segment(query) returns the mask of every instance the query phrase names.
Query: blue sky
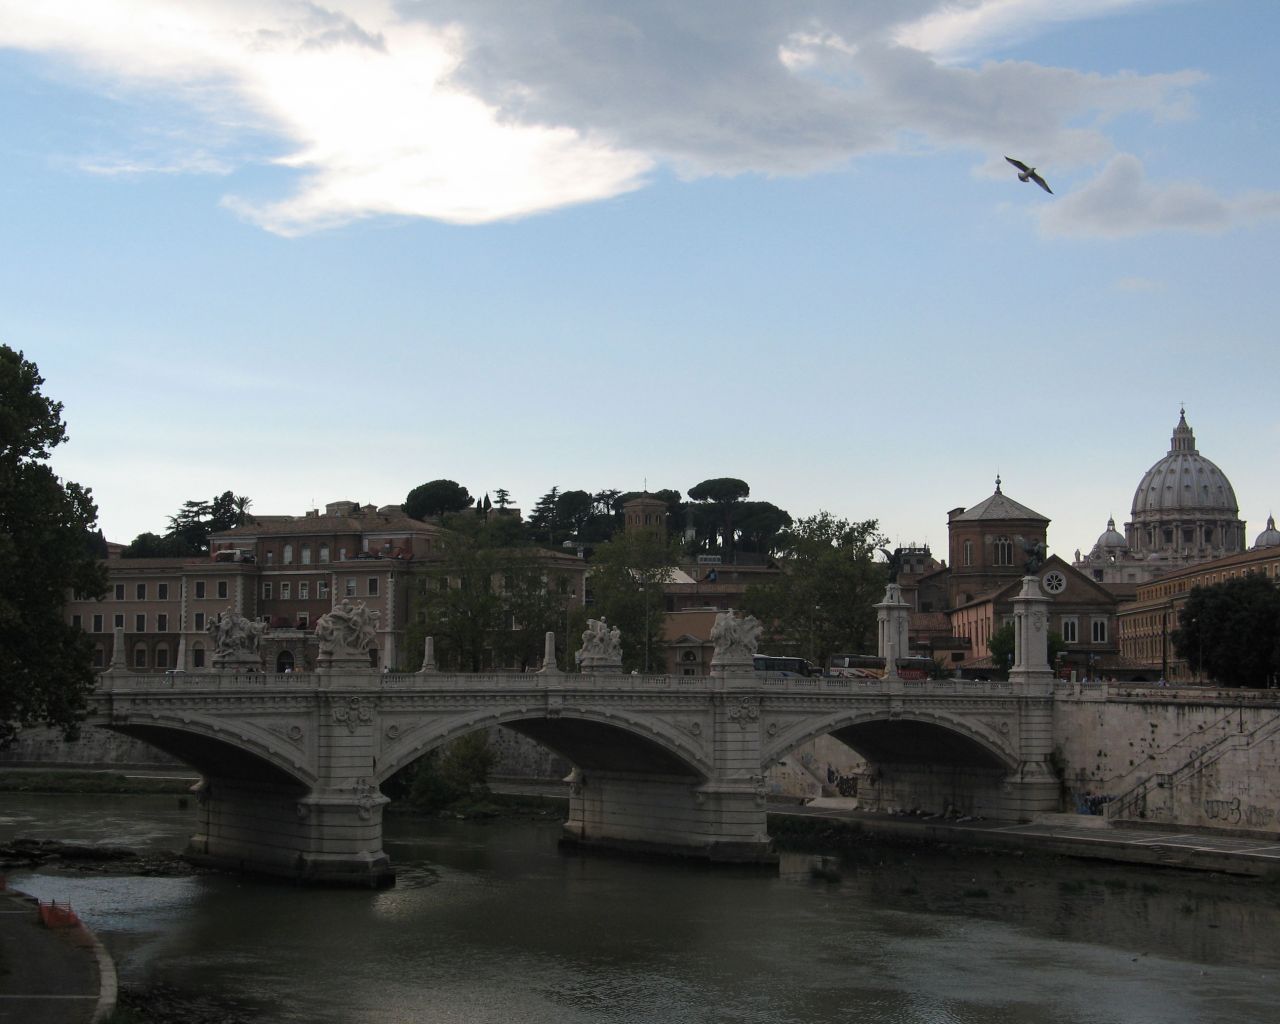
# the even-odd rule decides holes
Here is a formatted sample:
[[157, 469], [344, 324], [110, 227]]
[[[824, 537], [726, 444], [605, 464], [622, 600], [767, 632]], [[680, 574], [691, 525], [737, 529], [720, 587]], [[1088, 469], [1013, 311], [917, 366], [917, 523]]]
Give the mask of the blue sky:
[[[1110, 513], [1123, 523], [1140, 475], [1164, 453], [1182, 401], [1203, 451], [1229, 474], [1253, 532], [1277, 503], [1280, 156], [1277, 4], [1145, 0], [883, 0], [739, 4], [547, 3], [49, 0], [37, 6], [0, 2], [0, 302], [5, 340], [39, 362], [72, 434], [54, 461], [58, 471], [93, 488], [109, 538], [157, 529], [182, 500], [235, 489], [264, 513], [294, 512], [343, 497], [386, 505], [427, 479], [453, 477], [478, 494], [505, 486], [526, 509], [547, 488], [687, 488], [709, 476], [737, 475], [791, 513], [878, 517], [890, 538], [945, 544], [945, 510], [983, 499], [1000, 471], [1008, 494], [1051, 517], [1050, 545], [1062, 555], [1092, 544]], [[1004, 154], [1039, 165], [1057, 195], [1018, 182]]]

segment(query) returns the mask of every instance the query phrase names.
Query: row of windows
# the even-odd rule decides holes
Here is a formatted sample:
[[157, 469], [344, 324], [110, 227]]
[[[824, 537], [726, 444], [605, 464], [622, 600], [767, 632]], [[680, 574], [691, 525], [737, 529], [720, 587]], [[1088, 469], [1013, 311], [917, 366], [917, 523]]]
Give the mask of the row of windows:
[[[170, 615], [162, 613], [154, 616], [155, 632], [163, 633], [169, 631]], [[134, 619], [134, 632], [142, 633], [147, 632], [148, 614], [135, 614]], [[95, 614], [91, 616], [92, 632], [101, 634], [104, 630], [104, 614]], [[113, 628], [126, 628], [126, 615], [117, 613], [113, 618]], [[78, 614], [72, 614], [72, 626], [83, 628], [83, 617]], [[198, 629], [203, 629], [204, 613], [198, 613], [196, 617]]]
[[[992, 564], [996, 566], [1012, 566], [1014, 562], [1014, 546], [1012, 540], [1006, 536], [999, 536], [993, 542]], [[971, 540], [963, 541], [961, 558], [963, 566], [972, 566], [974, 562], [974, 546]]]
[[[205, 581], [194, 581], [194, 599], [207, 599], [207, 586]], [[219, 580], [216, 584], [216, 594], [218, 599], [227, 599], [229, 592], [229, 585], [227, 580]], [[156, 600], [169, 600], [169, 583], [157, 583], [156, 588]], [[135, 599], [140, 601], [148, 599], [148, 583], [137, 583], [135, 587]], [[115, 586], [115, 600], [120, 601], [126, 600], [126, 584], [118, 583]]]
[[[378, 577], [369, 577], [366, 582], [366, 596], [377, 597], [380, 592], [380, 581]], [[284, 600], [293, 600], [293, 584], [288, 580], [279, 583], [279, 599]], [[311, 596], [310, 581], [302, 581], [297, 583], [297, 600], [309, 600]], [[344, 597], [357, 597], [358, 578], [345, 578]], [[326, 579], [316, 582], [316, 598], [326, 600], [329, 596], [329, 585]], [[273, 582], [263, 582], [262, 595], [264, 600], [272, 600], [275, 589]]]
[[[964, 623], [961, 628], [966, 631], [962, 635], [970, 636], [977, 644], [984, 644], [989, 638], [990, 620], [983, 619], [975, 623]], [[1077, 617], [1064, 617], [1060, 621], [1060, 634], [1065, 642], [1070, 644], [1079, 643], [1079, 622]], [[1108, 639], [1108, 618], [1098, 617], [1091, 620], [1091, 643], [1106, 643]], [[1013, 622], [1012, 616], [1006, 616], [1003, 623], [1007, 625]], [[973, 636], [972, 628], [975, 624], [977, 628], [977, 635]]]

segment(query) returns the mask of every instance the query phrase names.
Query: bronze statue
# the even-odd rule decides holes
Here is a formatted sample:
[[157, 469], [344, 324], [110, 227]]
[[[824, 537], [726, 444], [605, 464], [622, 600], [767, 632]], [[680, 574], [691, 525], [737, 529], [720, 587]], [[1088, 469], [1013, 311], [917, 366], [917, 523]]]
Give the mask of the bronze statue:
[[890, 583], [895, 583], [901, 570], [903, 562], [903, 558], [900, 548], [891, 553], [883, 548], [878, 548], [880, 552], [886, 555], [888, 571], [888, 579]]
[[1021, 536], [1017, 536], [1017, 542], [1028, 557], [1024, 565], [1024, 575], [1034, 575], [1043, 565], [1046, 559], [1047, 547], [1043, 540], [1032, 545]]

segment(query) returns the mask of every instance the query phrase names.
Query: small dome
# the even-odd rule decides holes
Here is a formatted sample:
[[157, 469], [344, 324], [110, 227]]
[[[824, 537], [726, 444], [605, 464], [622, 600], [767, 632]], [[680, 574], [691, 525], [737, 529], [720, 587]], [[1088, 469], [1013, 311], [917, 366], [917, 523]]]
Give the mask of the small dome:
[[1257, 549], [1280, 546], [1280, 531], [1276, 527], [1274, 516], [1269, 516], [1267, 522], [1266, 530], [1259, 534], [1253, 546]]
[[1237, 500], [1230, 482], [1217, 466], [1199, 454], [1191, 428], [1187, 424], [1184, 413], [1173, 433], [1170, 452], [1146, 473], [1135, 493], [1132, 509], [1134, 519], [1165, 518], [1171, 513], [1182, 513], [1193, 516], [1208, 514], [1236, 516], [1238, 512]]
[[1108, 519], [1107, 529], [1098, 539], [1094, 549], [1095, 553], [1119, 552], [1128, 548], [1128, 544], [1123, 535], [1116, 530], [1114, 517]]

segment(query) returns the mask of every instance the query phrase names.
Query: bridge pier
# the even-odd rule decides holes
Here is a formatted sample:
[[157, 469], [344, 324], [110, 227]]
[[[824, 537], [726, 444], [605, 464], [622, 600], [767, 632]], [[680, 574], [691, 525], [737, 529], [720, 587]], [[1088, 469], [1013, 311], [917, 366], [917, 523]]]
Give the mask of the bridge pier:
[[197, 833], [191, 838], [186, 854], [192, 862], [212, 867], [275, 875], [308, 883], [382, 887], [394, 883], [395, 872], [381, 846], [383, 805], [388, 802], [376, 786], [356, 785], [346, 788], [318, 788], [309, 790], [276, 783], [206, 778], [195, 787], [197, 802]]

